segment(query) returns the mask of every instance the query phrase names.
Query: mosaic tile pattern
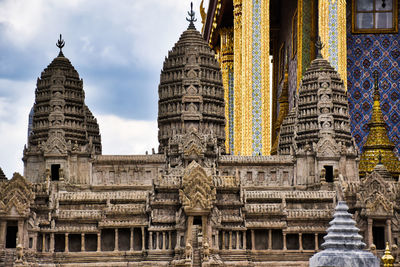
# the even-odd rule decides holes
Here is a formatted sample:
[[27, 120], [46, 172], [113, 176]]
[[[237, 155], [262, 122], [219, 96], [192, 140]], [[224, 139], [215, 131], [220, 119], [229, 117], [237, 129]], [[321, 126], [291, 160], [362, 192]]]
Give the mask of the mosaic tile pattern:
[[400, 141], [399, 143], [400, 131], [400, 73], [399, 65], [400, 63], [400, 34], [351, 34], [351, 4], [347, 4], [347, 36], [348, 56], [347, 60], [348, 76], [348, 90], [349, 104], [351, 119], [352, 133], [361, 152], [364, 144], [366, 142], [369, 129], [367, 124], [371, 117], [373, 101], [373, 86], [374, 82], [372, 74], [376, 69], [380, 73], [379, 84], [381, 95], [381, 106], [385, 120], [388, 126], [389, 137], [395, 144], [398, 155], [400, 151]]
[[261, 81], [262, 76], [261, 63], [261, 0], [253, 0], [252, 21], [253, 26], [252, 39], [252, 141], [253, 155], [262, 154], [262, 118], [261, 120], [262, 112], [262, 103], [261, 96], [262, 98], [261, 87], [262, 86]]
[[228, 103], [228, 108], [229, 118], [228, 116], [229, 124], [229, 143], [230, 153], [233, 154], [234, 152], [234, 74], [233, 69], [229, 69], [228, 75], [229, 77], [228, 81], [229, 99]]
[[338, 70], [338, 45], [337, 47], [338, 39], [338, 15], [337, 17], [338, 12], [337, 7], [338, 9], [338, 5], [337, 1], [332, 1], [330, 5], [329, 6], [329, 45], [329, 57], [329, 61], [333, 67], [337, 70]]

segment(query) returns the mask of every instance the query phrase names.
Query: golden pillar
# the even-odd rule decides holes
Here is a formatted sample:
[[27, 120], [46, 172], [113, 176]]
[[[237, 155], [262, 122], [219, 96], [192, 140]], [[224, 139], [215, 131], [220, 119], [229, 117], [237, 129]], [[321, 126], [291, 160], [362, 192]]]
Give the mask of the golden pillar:
[[234, 123], [233, 119], [234, 115], [233, 113], [234, 107], [234, 95], [233, 90], [234, 84], [234, 73], [233, 68], [234, 56], [233, 46], [234, 48], [233, 32], [233, 28], [224, 28], [220, 30], [220, 59], [223, 82], [224, 89], [225, 107], [225, 112], [226, 124], [225, 126], [226, 142], [225, 144], [227, 153], [232, 153], [234, 147], [233, 143]]
[[[241, 32], [237, 22], [239, 17], [235, 11], [235, 30], [234, 34], [241, 34], [239, 42], [239, 36], [235, 36], [234, 60], [235, 80], [235, 120], [235, 154], [248, 155], [270, 155], [271, 146], [270, 91], [270, 79], [269, 75], [270, 63], [269, 55], [270, 45], [269, 4], [269, 0], [253, 0], [249, 1], [242, 1], [241, 24]], [[237, 0], [234, 4], [236, 10], [238, 9]], [[238, 64], [241, 70], [236, 69]], [[235, 46], [240, 44], [240, 48]]]
[[235, 106], [234, 113], [234, 143], [233, 141], [234, 147], [233, 151], [236, 155], [240, 149], [243, 145], [242, 141], [242, 127], [241, 123], [242, 113], [242, 85], [241, 81], [242, 73], [242, 0], [234, 0], [233, 5], [234, 3], [234, 108]]

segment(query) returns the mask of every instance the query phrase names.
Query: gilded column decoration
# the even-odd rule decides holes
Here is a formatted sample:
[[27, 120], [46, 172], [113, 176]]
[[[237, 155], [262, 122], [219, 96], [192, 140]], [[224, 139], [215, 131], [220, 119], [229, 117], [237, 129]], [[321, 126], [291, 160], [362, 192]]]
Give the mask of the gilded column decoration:
[[235, 92], [234, 105], [234, 122], [233, 151], [236, 155], [239, 150], [242, 146], [242, 109], [243, 111], [242, 102], [242, 44], [242, 0], [234, 0], [234, 88]]
[[370, 130], [365, 144], [363, 147], [363, 152], [361, 156], [359, 167], [360, 176], [364, 176], [368, 173], [372, 171], [379, 162], [383, 163], [383, 164], [391, 174], [395, 176], [400, 174], [400, 163], [393, 151], [395, 146], [388, 136], [386, 128], [386, 124], [384, 120], [380, 104], [380, 95], [378, 85], [378, 73], [374, 71], [375, 84], [373, 100], [373, 105], [371, 118], [368, 124]]
[[226, 123], [225, 127], [226, 139], [225, 143], [226, 147], [228, 153], [233, 153], [234, 144], [233, 146], [234, 138], [233, 139], [234, 128], [234, 89], [233, 91], [234, 82], [233, 61], [234, 63], [233, 48], [233, 28], [224, 28], [220, 30], [220, 42], [221, 48], [220, 52], [221, 56], [221, 68], [224, 88], [225, 107], [225, 113]]
[[252, 155], [252, 122], [251, 118], [252, 104], [252, 70], [252, 31], [253, 33], [252, 25], [252, 11], [253, 1], [244, 1], [242, 5], [243, 5], [242, 21], [242, 92], [241, 99], [242, 107], [241, 122], [242, 126], [241, 133], [242, 137], [241, 148], [237, 147], [238, 153], [245, 155]]
[[261, 63], [262, 67], [261, 90], [262, 112], [261, 133], [262, 131], [262, 144], [261, 155], [269, 155], [271, 152], [271, 110], [270, 87], [270, 57], [269, 59], [270, 51], [270, 22], [269, 18], [270, 16], [269, 12], [270, 8], [270, 0], [261, 1], [261, 25], [264, 25], [261, 29]]
[[326, 45], [322, 53], [324, 58], [328, 59], [332, 65], [339, 73], [347, 90], [347, 56], [346, 33], [346, 0], [333, 0], [329, 1], [323, 0], [319, 0], [319, 34], [323, 43]]

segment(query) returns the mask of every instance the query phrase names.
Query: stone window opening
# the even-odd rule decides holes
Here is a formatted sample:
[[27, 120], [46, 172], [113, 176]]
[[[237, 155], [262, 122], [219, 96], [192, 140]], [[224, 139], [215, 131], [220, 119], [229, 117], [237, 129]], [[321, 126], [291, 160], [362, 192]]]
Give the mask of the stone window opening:
[[302, 234], [302, 245], [304, 250], [314, 250], [315, 248], [315, 234]]
[[272, 230], [272, 249], [276, 249], [280, 250], [283, 249], [283, 233], [281, 229], [276, 229]]
[[297, 234], [287, 234], [286, 237], [287, 249], [290, 250], [299, 250], [300, 246], [299, 245], [299, 235]]
[[68, 248], [70, 252], [80, 252], [81, 250], [81, 235], [79, 234], [69, 234], [69, 241], [68, 239], [69, 248]]
[[326, 182], [331, 183], [333, 182], [333, 166], [327, 165], [324, 166], [326, 172], [325, 177]]
[[385, 227], [383, 226], [373, 226], [372, 230], [373, 234], [373, 242], [378, 250], [384, 250], [385, 248]]
[[115, 247], [115, 230], [113, 229], [103, 229], [101, 232], [101, 250], [104, 251], [113, 251]]
[[16, 241], [18, 230], [17, 222], [15, 221], [9, 221], [7, 222], [6, 235], [6, 248], [16, 248]]
[[60, 164], [52, 164], [51, 167], [51, 180], [54, 181], [59, 181], [59, 176]]
[[64, 252], [65, 250], [65, 234], [55, 234], [54, 237], [54, 251], [57, 252]]
[[84, 241], [85, 239], [85, 251], [97, 251], [97, 234], [85, 234]]
[[202, 220], [201, 216], [195, 216], [193, 221], [193, 225], [203, 226], [202, 225]]

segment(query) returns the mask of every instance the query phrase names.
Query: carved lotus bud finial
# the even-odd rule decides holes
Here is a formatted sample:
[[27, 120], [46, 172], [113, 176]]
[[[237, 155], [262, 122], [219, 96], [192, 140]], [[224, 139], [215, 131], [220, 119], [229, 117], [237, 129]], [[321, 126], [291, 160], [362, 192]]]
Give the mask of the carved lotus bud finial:
[[197, 21], [197, 19], [195, 19], [195, 12], [193, 10], [193, 2], [191, 2], [191, 9], [189, 13], [188, 11], [188, 14], [190, 18], [186, 18], [186, 19], [189, 23], [190, 21], [188, 29], [195, 29], [194, 23], [192, 23]]
[[62, 34], [60, 34], [60, 37], [56, 44], [56, 45], [60, 50], [59, 55], [57, 56], [61, 57], [59, 56], [64, 56], [62, 52], [62, 48], [65, 46], [65, 42], [62, 38]]
[[322, 37], [318, 36], [318, 40], [316, 41], [315, 46], [317, 49], [317, 53], [316, 58], [323, 58], [322, 55], [322, 53], [321, 52], [325, 45], [322, 43], [321, 38]]

